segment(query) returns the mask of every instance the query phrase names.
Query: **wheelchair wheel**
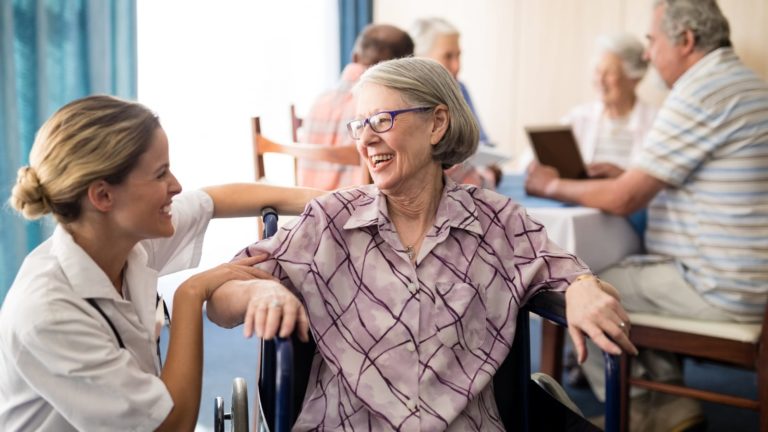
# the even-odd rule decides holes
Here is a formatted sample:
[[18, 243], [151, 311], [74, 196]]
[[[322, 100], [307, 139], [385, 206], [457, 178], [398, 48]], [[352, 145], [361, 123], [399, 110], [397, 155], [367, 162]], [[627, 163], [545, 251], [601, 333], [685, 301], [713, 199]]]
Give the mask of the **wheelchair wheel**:
[[224, 401], [222, 397], [216, 397], [214, 405], [214, 432], [225, 432], [225, 424], [227, 420], [231, 421], [231, 432], [249, 432], [248, 417], [248, 409], [247, 386], [246, 382], [244, 378], [239, 377], [234, 379], [233, 383], [231, 412], [225, 413]]

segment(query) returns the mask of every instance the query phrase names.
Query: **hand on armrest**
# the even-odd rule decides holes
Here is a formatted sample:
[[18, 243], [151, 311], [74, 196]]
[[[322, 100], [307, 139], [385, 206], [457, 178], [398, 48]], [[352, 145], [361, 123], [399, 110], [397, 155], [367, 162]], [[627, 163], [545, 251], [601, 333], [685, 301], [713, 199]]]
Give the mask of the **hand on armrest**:
[[244, 336], [248, 338], [254, 335], [263, 339], [270, 339], [276, 336], [285, 337], [290, 336], [296, 328], [299, 333], [299, 338], [303, 341], [309, 341], [309, 325], [306, 311], [298, 298], [285, 287], [273, 279], [264, 279], [260, 280], [240, 281], [229, 282], [218, 289], [210, 300], [207, 309], [209, 318], [218, 325], [229, 328], [244, 323]]
[[629, 318], [626, 312], [620, 304], [617, 290], [611, 285], [593, 276], [579, 278], [570, 285], [566, 292], [566, 316], [569, 325], [568, 329], [574, 343], [579, 363], [583, 363], [586, 359], [585, 335], [590, 337], [594, 343], [604, 351], [611, 354], [618, 355], [625, 351], [636, 356], [637, 350], [628, 338], [629, 326]]

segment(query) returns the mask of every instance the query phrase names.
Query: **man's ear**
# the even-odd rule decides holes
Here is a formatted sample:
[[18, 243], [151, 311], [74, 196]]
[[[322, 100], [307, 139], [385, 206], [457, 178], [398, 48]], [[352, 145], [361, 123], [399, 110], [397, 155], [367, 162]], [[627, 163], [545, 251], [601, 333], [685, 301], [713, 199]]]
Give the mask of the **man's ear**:
[[683, 53], [687, 55], [692, 53], [695, 49], [695, 45], [696, 41], [695, 34], [690, 29], [686, 29], [682, 34], [682, 39], [680, 43], [681, 48]]
[[435, 107], [433, 111], [433, 126], [430, 138], [430, 144], [437, 145], [444, 137], [450, 124], [450, 117], [448, 109], [446, 105], [440, 104]]
[[111, 185], [104, 180], [97, 180], [90, 184], [87, 191], [87, 199], [92, 206], [99, 211], [105, 212], [111, 209], [113, 205], [114, 198]]

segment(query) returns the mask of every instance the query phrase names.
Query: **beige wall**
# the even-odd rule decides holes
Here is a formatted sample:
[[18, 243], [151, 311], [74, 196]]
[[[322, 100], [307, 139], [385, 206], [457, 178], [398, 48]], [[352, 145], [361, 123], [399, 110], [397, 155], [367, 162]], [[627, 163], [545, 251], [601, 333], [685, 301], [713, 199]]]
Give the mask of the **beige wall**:
[[[482, 122], [492, 140], [517, 155], [527, 150], [528, 144], [521, 128], [528, 124], [554, 123], [574, 105], [593, 99], [590, 64], [595, 39], [599, 34], [627, 31], [643, 39], [650, 21], [652, 2], [648, 0], [480, 0], [471, 2], [464, 0], [375, 0], [374, 5], [374, 22], [395, 24], [407, 30], [415, 18], [442, 15], [462, 31], [462, 70], [459, 76], [469, 88]], [[732, 39], [738, 53], [749, 66], [768, 80], [768, 0], [720, 0], [721, 7], [731, 23]], [[640, 96], [659, 105], [667, 91], [649, 75], [640, 85]]]

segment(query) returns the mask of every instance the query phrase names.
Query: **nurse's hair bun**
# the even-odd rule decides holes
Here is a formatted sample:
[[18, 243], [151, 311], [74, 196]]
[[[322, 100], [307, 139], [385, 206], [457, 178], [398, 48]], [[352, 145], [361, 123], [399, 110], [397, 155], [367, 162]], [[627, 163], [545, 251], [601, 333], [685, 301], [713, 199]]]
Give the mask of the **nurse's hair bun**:
[[51, 212], [52, 210], [48, 199], [35, 169], [29, 166], [24, 166], [18, 170], [16, 183], [12, 190], [10, 201], [11, 206], [23, 215], [26, 219], [37, 219]]

